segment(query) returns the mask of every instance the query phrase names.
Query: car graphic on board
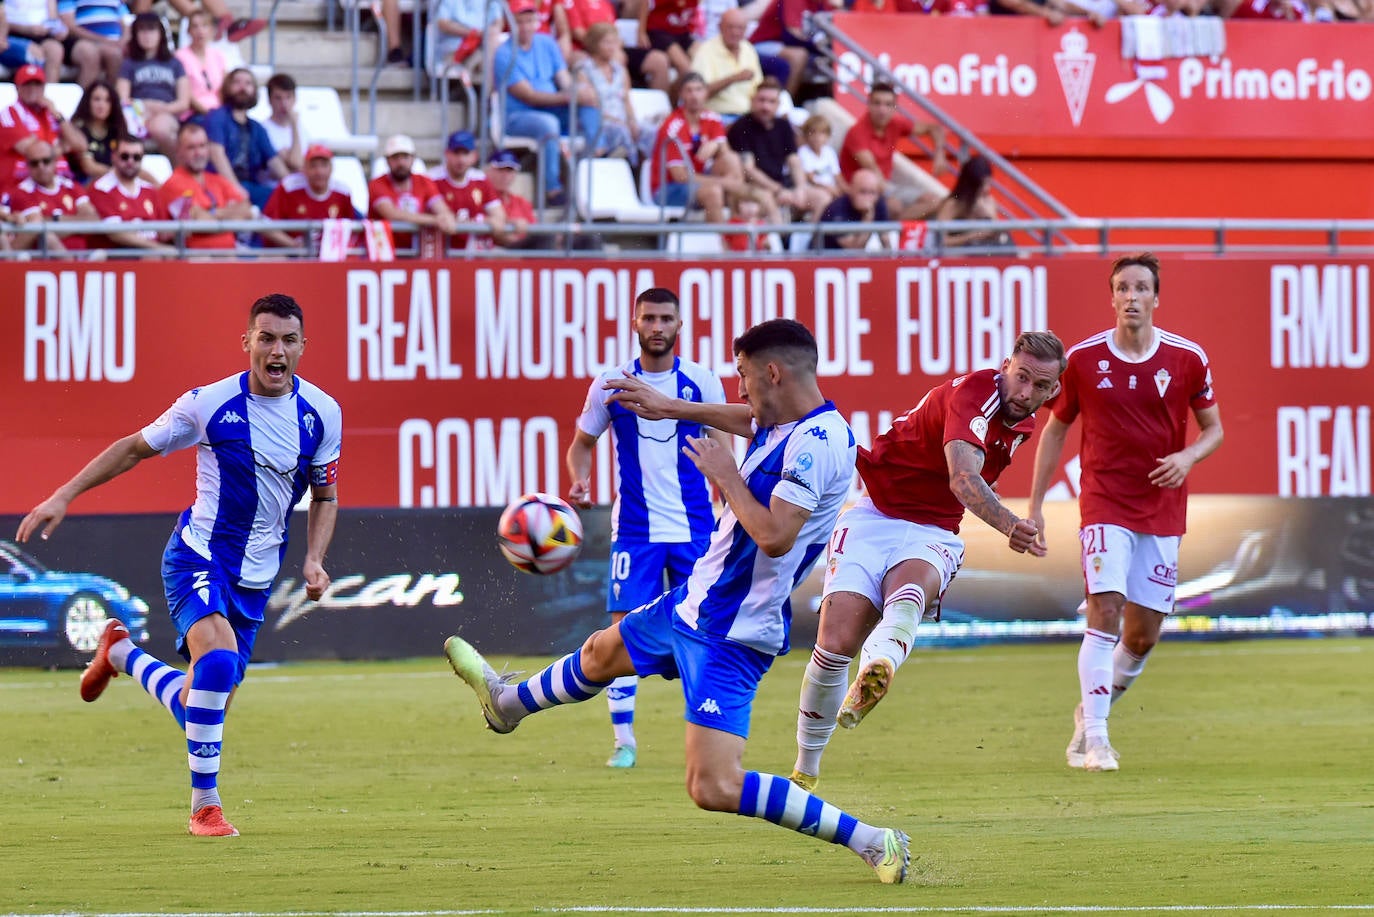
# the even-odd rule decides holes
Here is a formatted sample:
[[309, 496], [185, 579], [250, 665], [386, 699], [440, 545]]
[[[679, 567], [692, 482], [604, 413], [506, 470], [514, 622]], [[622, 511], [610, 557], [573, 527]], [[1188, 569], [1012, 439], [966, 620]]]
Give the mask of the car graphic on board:
[[109, 618], [118, 618], [128, 627], [135, 642], [142, 643], [149, 637], [146, 630], [148, 603], [119, 583], [98, 574], [53, 571], [12, 542], [0, 540], [0, 648], [53, 648], [83, 656], [92, 655]]

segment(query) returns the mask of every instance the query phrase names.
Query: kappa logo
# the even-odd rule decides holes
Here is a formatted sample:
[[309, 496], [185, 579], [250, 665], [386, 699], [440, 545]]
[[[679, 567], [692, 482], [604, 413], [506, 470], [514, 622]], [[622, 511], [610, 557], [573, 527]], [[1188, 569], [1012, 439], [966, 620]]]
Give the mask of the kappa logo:
[[207, 758], [218, 757], [221, 753], [219, 747], [208, 744], [203, 744], [192, 750], [190, 753], [198, 757]]
[[721, 716], [721, 711], [717, 702], [711, 698], [707, 698], [699, 705], [696, 712], [717, 716]]
[[824, 442], [828, 442], [828, 433], [822, 426], [814, 426], [806, 431], [807, 435], [813, 436]]
[[1096, 387], [1099, 389], [1110, 389], [1114, 387], [1109, 377], [1104, 377]]
[[230, 409], [225, 411], [220, 418], [221, 423], [246, 423], [246, 420], [234, 410]]
[[1055, 52], [1053, 56], [1060, 83], [1068, 106], [1073, 125], [1080, 126], [1091, 87], [1096, 58], [1096, 54], [1088, 50], [1088, 39], [1074, 27], [1060, 39], [1060, 51]]

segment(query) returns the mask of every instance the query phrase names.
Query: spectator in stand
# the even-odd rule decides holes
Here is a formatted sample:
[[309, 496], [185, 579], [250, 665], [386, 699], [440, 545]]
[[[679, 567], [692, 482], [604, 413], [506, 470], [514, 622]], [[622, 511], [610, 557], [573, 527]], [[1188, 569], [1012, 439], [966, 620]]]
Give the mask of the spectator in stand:
[[[223, 220], [245, 220], [253, 218], [253, 206], [242, 188], [225, 176], [208, 170], [211, 145], [204, 126], [191, 121], [182, 123], [178, 133], [174, 172], [159, 190], [161, 198], [173, 220], [215, 222]], [[235, 238], [232, 232], [187, 234], [186, 246], [193, 249], [235, 249]]]
[[203, 123], [211, 143], [211, 163], [216, 172], [239, 185], [246, 193], [254, 206], [261, 209], [277, 184], [289, 171], [284, 161], [276, 152], [265, 128], [247, 115], [257, 102], [257, 83], [253, 72], [246, 68], [237, 68], [228, 74], [222, 89], [222, 106], [205, 116]]
[[488, 223], [491, 228], [491, 235], [456, 234], [450, 242], [452, 249], [473, 251], [492, 249], [494, 240], [500, 238], [505, 231], [506, 217], [498, 193], [481, 170], [476, 168], [477, 156], [477, 143], [473, 134], [465, 130], [452, 132], [447, 139], [444, 154], [444, 165], [431, 171], [430, 175], [457, 223]]
[[296, 108], [296, 81], [289, 74], [278, 72], [269, 78], [266, 85], [270, 110], [270, 117], [260, 123], [266, 132], [273, 148], [290, 171], [300, 171], [304, 164], [304, 150], [313, 144], [313, 138], [307, 136], [302, 128]]
[[899, 213], [899, 219], [916, 218], [915, 214], [926, 212], [932, 202], [918, 189], [895, 185], [892, 181], [894, 160], [898, 145], [904, 140], [916, 141], [920, 137], [929, 137], [932, 145], [932, 172], [937, 175], [947, 170], [944, 127], [932, 122], [916, 123], [898, 113], [895, 88], [888, 82], [875, 82], [871, 85], [865, 113], [848, 129], [839, 154], [842, 190], [858, 169], [873, 169], [885, 180], [884, 194], [893, 199], [891, 207]]
[[44, 68], [47, 79], [52, 82], [59, 82], [65, 51], [61, 40], [67, 36], [67, 28], [58, 17], [55, 0], [9, 0], [0, 5], [0, 35], [7, 36], [8, 43], [0, 49], [0, 64], [15, 70], [27, 64], [35, 64]]
[[789, 67], [786, 79], [786, 88], [794, 98], [799, 94], [808, 64], [814, 58], [823, 58], [822, 53], [810, 39], [805, 30], [805, 16], [813, 12], [830, 12], [844, 8], [844, 0], [773, 0], [763, 6], [758, 16], [758, 24], [750, 38], [759, 54], [780, 57]]
[[122, 104], [133, 107], [139, 115], [150, 139], [164, 152], [175, 148], [177, 132], [182, 114], [190, 110], [190, 87], [183, 64], [172, 53], [166, 31], [159, 16], [152, 13], [142, 13], [135, 17], [116, 85]]
[[[333, 152], [325, 146], [317, 144], [309, 147], [303, 155], [304, 171], [288, 174], [273, 191], [263, 209], [263, 217], [274, 220], [302, 220], [355, 219], [359, 217], [354, 207], [348, 187], [332, 177]], [[262, 233], [264, 241], [271, 245], [282, 247], [300, 247], [304, 241], [303, 233], [270, 230]], [[319, 245], [318, 233], [311, 232], [310, 250], [317, 250]]]
[[156, 186], [142, 178], [142, 165], [145, 154], [144, 141], [139, 138], [123, 136], [116, 139], [113, 145], [113, 167], [93, 182], [89, 189], [90, 201], [100, 219], [112, 228], [101, 241], [92, 240], [92, 244], [113, 248], [139, 248], [149, 252], [176, 253], [175, 247], [165, 244], [172, 234], [146, 230], [114, 228], [146, 221], [167, 221], [171, 218]]
[[498, 247], [516, 249], [535, 247], [531, 245], [530, 228], [538, 222], [532, 203], [527, 199], [511, 190], [520, 169], [519, 159], [511, 150], [499, 150], [490, 157], [486, 174], [501, 203], [506, 220], [506, 229], [502, 238], [495, 240]]
[[577, 68], [578, 72], [599, 96], [601, 115], [600, 133], [594, 146], [594, 155], [600, 157], [612, 156], [628, 158], [633, 166], [639, 161], [639, 128], [630, 97], [630, 78], [622, 59], [624, 55], [618, 28], [612, 23], [596, 22], [585, 33], [589, 53]]
[[667, 56], [670, 68], [683, 75], [691, 69], [690, 51], [694, 42], [693, 29], [697, 12], [698, 0], [642, 0], [638, 11], [639, 27], [638, 46], [664, 52]]
[[[562, 21], [574, 55], [595, 55], [594, 43], [589, 43], [587, 34], [593, 25], [603, 23], [615, 27], [617, 18], [616, 6], [608, 0], [564, 0], [554, 8], [556, 21]], [[645, 46], [621, 48], [622, 58], [634, 84], [667, 91], [672, 87], [669, 59], [665, 52]], [[633, 18], [636, 14], [626, 12], [626, 18]]]
[[116, 139], [128, 135], [122, 107], [119, 103], [116, 87], [108, 81], [97, 79], [87, 87], [70, 121], [72, 128], [81, 134], [84, 142], [68, 151], [67, 158], [73, 176], [79, 183], [86, 184], [110, 171], [113, 164], [112, 149]]
[[[210, 13], [217, 29], [211, 34], [214, 40], [223, 39], [232, 42], [239, 42], [252, 37], [262, 31], [268, 25], [265, 19], [236, 18], [230, 13], [225, 0], [183, 0], [168, 0], [169, 4], [183, 17], [189, 17], [202, 9]], [[154, 0], [133, 0], [134, 13], [151, 12]]]
[[1086, 17], [1096, 26], [1101, 26], [1106, 19], [1094, 4], [1091, 10], [1070, 0], [988, 0], [988, 12], [993, 15], [1011, 14], [1043, 18], [1050, 26], [1058, 26], [1068, 17]]
[[[984, 157], [976, 155], [969, 158], [961, 168], [951, 193], [937, 205], [930, 218], [942, 222], [969, 220], [995, 220], [999, 218], [997, 206], [992, 197], [992, 167]], [[979, 230], [963, 232], [947, 232], [941, 237], [944, 246], [988, 246], [1006, 243], [1006, 234], [998, 230]]]
[[471, 70], [478, 69], [484, 56], [477, 52], [483, 45], [483, 29], [493, 36], [500, 33], [504, 20], [500, 6], [487, 0], [440, 0], [434, 14], [434, 24], [437, 33], [432, 51], [435, 67], [440, 70], [451, 63], [465, 64]]
[[121, 0], [58, 0], [57, 7], [59, 18], [68, 30], [64, 43], [67, 61], [78, 69], [77, 82], [84, 87], [102, 74], [111, 82], [116, 82], [124, 59], [126, 37], [124, 23], [131, 13]]
[[747, 20], [743, 12], [735, 9], [726, 11], [720, 18], [720, 30], [718, 35], [697, 45], [692, 56], [691, 69], [702, 75], [707, 87], [707, 107], [719, 114], [727, 125], [749, 112], [756, 90], [764, 79], [759, 56], [753, 45], [745, 39]]
[[216, 25], [212, 14], [205, 10], [198, 10], [189, 17], [188, 28], [190, 43], [177, 51], [175, 55], [185, 69], [190, 89], [190, 112], [194, 115], [203, 116], [222, 105], [222, 88], [228, 69], [227, 61], [220, 49], [211, 43], [215, 35]]
[[832, 199], [830, 194], [808, 184], [798, 152], [795, 132], [790, 122], [777, 116], [782, 86], [771, 76], [760, 83], [752, 99], [750, 112], [736, 121], [727, 132], [728, 145], [740, 156], [743, 176], [749, 195], [759, 201], [766, 223], [789, 222], [793, 214], [785, 212], [787, 208], [803, 213], [811, 220], [817, 219]]
[[[751, 198], [741, 198], [732, 212], [728, 223], [733, 226], [758, 226], [768, 221], [763, 218], [763, 209], [758, 200]], [[745, 233], [728, 233], [724, 235], [725, 250], [737, 252], [765, 251], [764, 237], [760, 235], [751, 236]]]
[[[57, 175], [58, 152], [50, 142], [37, 140], [26, 148], [27, 176], [5, 194], [12, 221], [18, 225], [42, 222], [57, 222], [66, 219], [95, 222], [98, 218], [85, 192], [68, 177]], [[87, 248], [82, 236], [62, 236], [48, 231], [42, 234], [16, 234], [13, 247], [18, 250], [37, 248], [44, 237], [48, 251], [81, 250]]]
[[[46, 78], [43, 68], [29, 63], [15, 72], [16, 101], [0, 112], [0, 191], [7, 188], [27, 177], [26, 159], [31, 145], [40, 140], [62, 150], [79, 149], [85, 144], [82, 135], [66, 121], [51, 100], [45, 97]], [[58, 164], [58, 172], [64, 174], [69, 171], [64, 158]]]
[[[434, 182], [425, 175], [413, 173], [415, 148], [413, 140], [407, 135], [397, 134], [388, 138], [383, 148], [389, 171], [369, 183], [369, 218], [391, 222], [407, 222], [448, 235], [454, 232], [455, 220]], [[397, 250], [410, 248], [413, 243], [412, 233], [395, 233], [392, 240]]]
[[688, 72], [680, 81], [679, 92], [680, 105], [660, 126], [650, 163], [650, 183], [655, 202], [668, 206], [687, 206], [695, 195], [695, 203], [705, 211], [709, 223], [722, 223], [725, 219], [725, 207], [745, 190], [739, 157], [727, 146], [725, 126], [718, 115], [705, 107], [707, 85], [699, 74]]
[[838, 185], [840, 170], [837, 154], [830, 144], [832, 133], [829, 121], [823, 115], [811, 115], [801, 127], [802, 145], [798, 151], [798, 156], [810, 187], [824, 192], [827, 197], [826, 205], [840, 193]]
[[493, 75], [506, 91], [505, 133], [512, 135], [533, 138], [541, 144], [544, 173], [545, 204], [560, 207], [567, 202], [561, 176], [562, 158], [561, 136], [569, 131], [571, 120], [571, 103], [575, 99], [579, 131], [590, 146], [600, 134], [599, 100], [592, 86], [573, 78], [554, 39], [538, 32], [538, 10], [530, 0], [513, 0], [511, 5], [517, 24], [514, 36], [496, 50], [493, 63]]
[[[887, 205], [882, 194], [882, 178], [876, 171], [868, 168], [861, 168], [855, 172], [849, 184], [849, 190], [833, 201], [825, 210], [821, 218], [822, 223], [851, 223], [858, 224], [886, 222], [890, 219]], [[856, 225], [853, 230], [846, 232], [824, 232], [821, 244], [824, 249], [852, 249], [861, 250], [868, 247], [873, 231]]]

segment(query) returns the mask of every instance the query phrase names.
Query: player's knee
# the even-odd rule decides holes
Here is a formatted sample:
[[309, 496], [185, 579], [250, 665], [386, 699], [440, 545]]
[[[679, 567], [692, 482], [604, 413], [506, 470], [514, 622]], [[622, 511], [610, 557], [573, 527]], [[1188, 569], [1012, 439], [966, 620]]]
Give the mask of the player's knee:
[[734, 786], [732, 791], [727, 781], [722, 780], [719, 776], [709, 772], [689, 770], [686, 781], [687, 791], [694, 804], [705, 811], [734, 812], [738, 811], [740, 792], [739, 786]]

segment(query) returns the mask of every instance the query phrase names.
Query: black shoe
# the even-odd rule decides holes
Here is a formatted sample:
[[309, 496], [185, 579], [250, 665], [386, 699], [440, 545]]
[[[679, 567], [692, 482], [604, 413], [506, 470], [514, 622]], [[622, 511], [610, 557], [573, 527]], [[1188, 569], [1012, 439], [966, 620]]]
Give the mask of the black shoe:
[[545, 198], [545, 204], [549, 207], [561, 207], [566, 205], [567, 201], [566, 194], [563, 189], [555, 189], [546, 193]]
[[402, 48], [397, 47], [388, 51], [386, 61], [387, 65], [392, 66], [412, 67], [413, 63], [411, 59]]

